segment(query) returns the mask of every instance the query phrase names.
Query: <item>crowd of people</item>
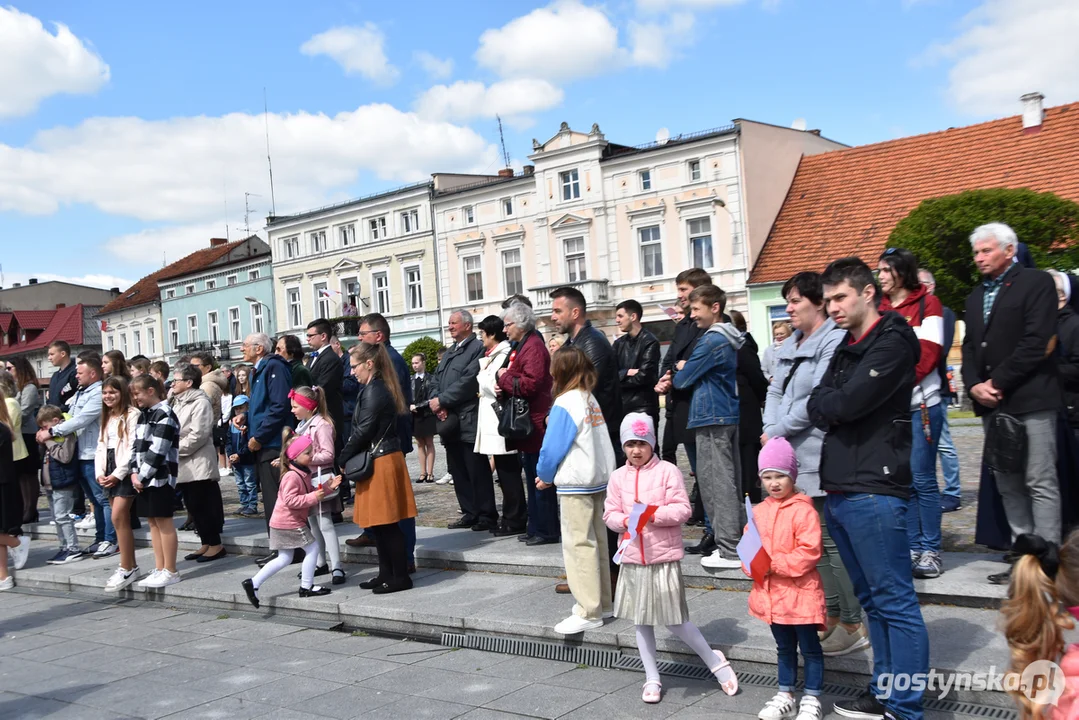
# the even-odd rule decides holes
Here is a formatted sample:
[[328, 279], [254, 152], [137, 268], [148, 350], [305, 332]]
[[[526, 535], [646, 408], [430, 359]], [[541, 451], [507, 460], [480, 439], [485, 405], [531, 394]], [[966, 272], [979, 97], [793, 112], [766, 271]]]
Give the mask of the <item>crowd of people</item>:
[[[255, 608], [264, 582], [300, 561], [300, 598], [331, 593], [314, 578], [346, 583], [335, 525], [349, 502], [363, 535], [345, 542], [376, 547], [379, 571], [360, 586], [380, 595], [413, 588], [417, 510], [405, 454], [418, 449], [421, 483], [434, 481], [434, 435], [441, 441], [461, 516], [449, 528], [517, 538], [528, 546], [560, 543], [573, 610], [554, 630], [568, 636], [595, 629], [612, 615], [633, 621], [645, 673], [642, 701], [661, 701], [653, 627], [663, 624], [699, 655], [728, 695], [737, 692], [738, 678], [723, 653], [711, 648], [689, 617], [680, 562], [688, 551], [709, 569], [745, 569], [754, 577], [748, 612], [771, 626], [777, 648], [779, 691], [758, 714], [761, 720], [821, 718], [824, 659], [873, 647], [873, 678], [865, 694], [834, 704], [841, 717], [922, 718], [922, 692], [910, 685], [881, 693], [880, 677], [929, 672], [929, 640], [913, 581], [943, 574], [941, 515], [961, 506], [954, 449], [947, 434], [948, 368], [956, 315], [935, 297], [933, 277], [903, 248], [888, 248], [872, 267], [855, 256], [834, 261], [822, 272], [798, 271], [782, 287], [790, 324], [777, 326], [761, 363], [755, 341], [708, 272], [694, 268], [678, 274], [676, 326], [665, 355], [635, 299], [618, 304], [615, 319], [621, 334], [613, 343], [589, 321], [586, 298], [572, 286], [551, 292], [553, 337], [545, 342], [529, 298], [517, 294], [480, 322], [461, 309], [447, 320], [451, 343], [430, 375], [423, 354], [405, 360], [390, 343], [390, 324], [378, 313], [356, 318], [358, 344], [345, 352], [325, 319], [310, 323], [304, 339], [253, 334], [243, 341], [244, 365], [229, 373], [206, 354], [184, 358], [176, 368], [117, 353], [71, 355], [64, 342], [48, 349], [56, 369], [44, 404], [28, 362], [14, 357], [0, 378], [0, 590], [14, 585], [3, 560], [22, 568], [30, 541], [19, 528], [37, 520], [38, 488], [46, 488], [61, 545], [51, 564], [119, 554], [119, 565], [105, 590], [179, 583], [175, 513], [181, 504], [202, 545], [183, 559], [206, 564], [225, 556], [219, 467], [232, 468], [243, 515], [256, 516], [261, 495], [271, 552], [242, 587]], [[1072, 310], [1073, 277], [1025, 267], [1014, 231], [994, 222], [971, 235], [974, 262], [984, 279], [966, 299], [962, 383], [986, 429], [985, 471], [979, 492], [979, 536], [995, 533], [1013, 568], [988, 579], [1012, 585], [1003, 611], [1017, 673], [1033, 659], [1059, 660], [1073, 685], [1079, 675], [1079, 654], [1061, 639], [1079, 602], [1079, 546], [1070, 480], [1079, 429], [1079, 317]], [[156, 567], [144, 577], [136, 565], [132, 530], [142, 517], [150, 527]], [[750, 520], [768, 562], [750, 571], [739, 551]], [[82, 549], [74, 525], [85, 500], [92, 506], [95, 543]], [[696, 516], [705, 529], [699, 544], [683, 547], [681, 528]], [[681, 445], [695, 479], [691, 494], [675, 461]], [[804, 693], [795, 701], [799, 651], [804, 663]], [[943, 494], [935, 479], [938, 454], [946, 477]]]

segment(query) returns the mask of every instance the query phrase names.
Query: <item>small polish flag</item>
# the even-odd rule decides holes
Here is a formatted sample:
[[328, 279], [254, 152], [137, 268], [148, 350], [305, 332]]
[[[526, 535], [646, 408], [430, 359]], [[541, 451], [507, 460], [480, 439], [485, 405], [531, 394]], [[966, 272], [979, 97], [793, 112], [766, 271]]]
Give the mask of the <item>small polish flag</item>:
[[100, 321], [100, 330], [104, 332], [109, 330], [108, 329], [108, 325], [107, 321], [104, 320]]
[[619, 546], [612, 560], [616, 564], [620, 565], [625, 550], [640, 534], [658, 510], [658, 505], [646, 505], [639, 502], [635, 502], [628, 520], [627, 530], [624, 534]]
[[340, 292], [335, 290], [320, 289], [320, 296], [330, 298], [334, 295], [340, 295]]
[[769, 556], [763, 547], [760, 536], [755, 524], [752, 505], [748, 495], [745, 500], [747, 516], [747, 528], [736, 549], [743, 566], [743, 571], [755, 581], [762, 581], [770, 568], [771, 561]]

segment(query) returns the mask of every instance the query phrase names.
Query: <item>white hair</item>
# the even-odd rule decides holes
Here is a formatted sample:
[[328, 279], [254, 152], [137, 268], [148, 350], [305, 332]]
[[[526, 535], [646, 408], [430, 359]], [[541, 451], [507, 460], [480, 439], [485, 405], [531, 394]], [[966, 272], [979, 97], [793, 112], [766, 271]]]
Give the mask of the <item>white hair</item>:
[[1071, 284], [1069, 279], [1065, 273], [1054, 269], [1051, 269], [1047, 271], [1053, 279], [1056, 286], [1057, 292], [1065, 297], [1065, 302], [1070, 301], [1071, 293]]
[[919, 268], [918, 273], [919, 275], [923, 274], [927, 276], [928, 279], [927, 284], [935, 284], [935, 279], [932, 273], [928, 270], [924, 268]]
[[474, 326], [473, 317], [470, 312], [464, 310], [460, 310], [455, 312], [450, 316], [457, 315], [459, 318], [461, 323], [470, 326]]
[[274, 344], [271, 338], [265, 333], [252, 333], [245, 338], [245, 343], [250, 345], [259, 346], [263, 348], [266, 355], [274, 354]]
[[1010, 247], [1014, 249], [1018, 249], [1018, 240], [1015, 232], [1011, 227], [1003, 223], [989, 223], [978, 227], [971, 233], [970, 240], [972, 247], [977, 243], [986, 240], [995, 239], [1002, 251]]
[[501, 317], [503, 321], [510, 320], [519, 328], [526, 333], [535, 330], [536, 324], [534, 309], [520, 302], [513, 302], [502, 312]]

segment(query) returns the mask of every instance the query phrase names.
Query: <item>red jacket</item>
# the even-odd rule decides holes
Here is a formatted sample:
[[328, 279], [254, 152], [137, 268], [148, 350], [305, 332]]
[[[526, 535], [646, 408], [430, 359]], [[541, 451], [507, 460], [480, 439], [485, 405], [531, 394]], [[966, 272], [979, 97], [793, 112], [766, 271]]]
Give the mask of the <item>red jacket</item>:
[[550, 355], [542, 337], [537, 331], [531, 331], [511, 354], [506, 371], [497, 382], [507, 396], [514, 393], [514, 378], [518, 381], [519, 394], [529, 401], [533, 431], [530, 436], [522, 440], [507, 440], [507, 448], [529, 453], [539, 453], [542, 447], [545, 429], [545, 421], [552, 404], [552, 388], [553, 382], [550, 372]]
[[822, 540], [819, 516], [810, 498], [803, 493], [796, 493], [781, 502], [769, 496], [754, 508], [754, 518], [764, 549], [771, 559], [771, 571], [762, 581], [755, 581], [749, 597], [749, 610], [751, 615], [769, 624], [792, 625], [818, 625], [821, 630], [826, 629], [825, 601], [821, 579], [816, 566], [822, 551]]
[[917, 363], [915, 383], [920, 386], [929, 405], [937, 404], [940, 400], [940, 379], [937, 371], [941, 356], [944, 334], [943, 306], [936, 296], [928, 294], [925, 285], [919, 285], [918, 289], [913, 291], [897, 306], [893, 307], [888, 297], [883, 297], [880, 309], [881, 313], [892, 310], [903, 316], [918, 338], [921, 351], [920, 357]]

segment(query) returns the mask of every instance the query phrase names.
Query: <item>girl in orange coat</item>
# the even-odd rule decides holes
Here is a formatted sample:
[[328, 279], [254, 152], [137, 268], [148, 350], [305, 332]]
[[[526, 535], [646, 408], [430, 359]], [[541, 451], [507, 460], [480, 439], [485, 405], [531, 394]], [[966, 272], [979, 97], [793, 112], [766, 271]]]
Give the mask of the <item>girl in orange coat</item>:
[[[759, 720], [781, 720], [794, 717], [797, 710], [797, 720], [820, 720], [823, 714], [819, 699], [823, 683], [823, 656], [817, 632], [826, 628], [825, 600], [821, 580], [816, 567], [822, 552], [820, 522], [811, 499], [796, 489], [797, 463], [795, 453], [786, 439], [779, 437], [769, 440], [759, 455], [758, 467], [762, 485], [768, 496], [754, 508], [754, 519], [764, 549], [771, 561], [769, 570], [763, 580], [755, 580], [749, 599], [750, 614], [768, 623], [777, 642], [779, 691], [758, 714]], [[797, 707], [793, 694], [797, 678], [799, 645], [805, 665], [805, 694]]]

